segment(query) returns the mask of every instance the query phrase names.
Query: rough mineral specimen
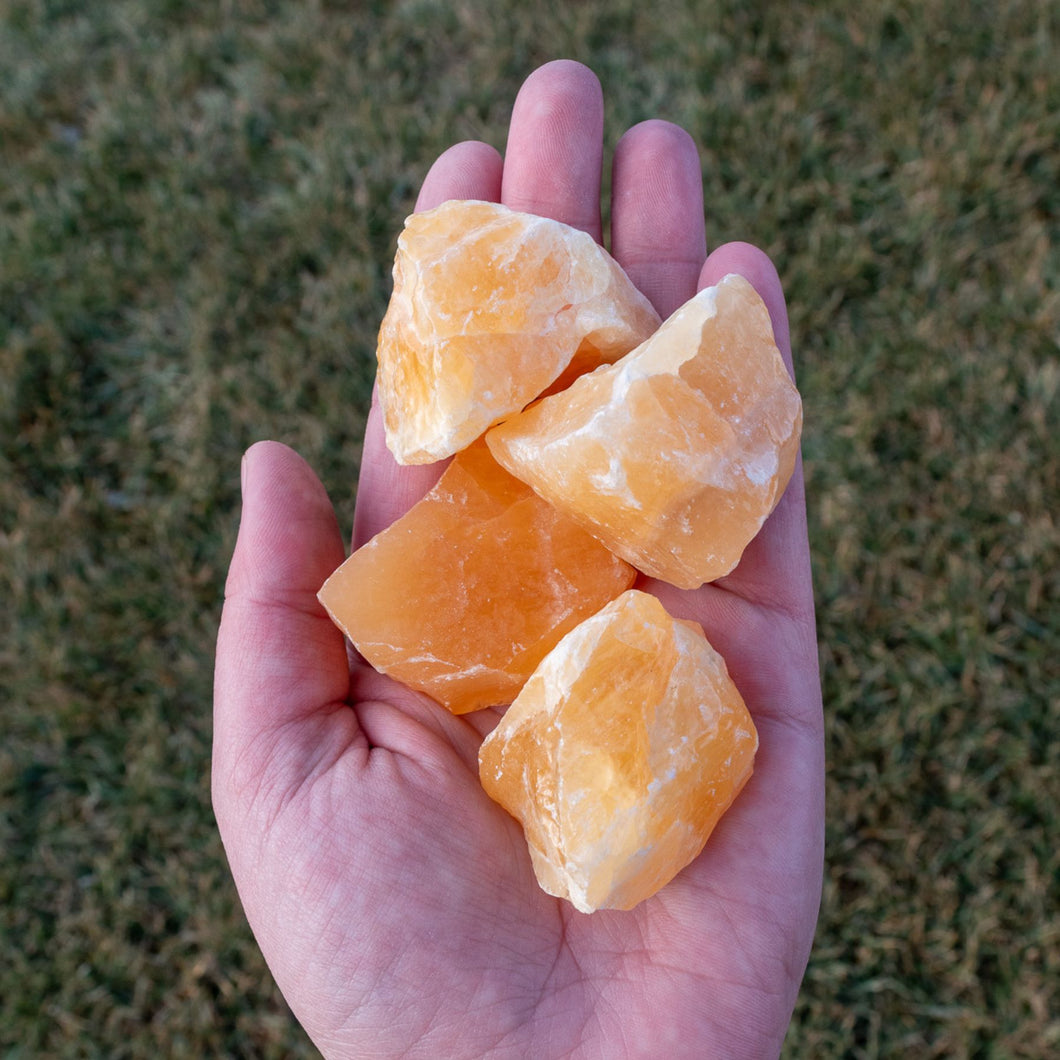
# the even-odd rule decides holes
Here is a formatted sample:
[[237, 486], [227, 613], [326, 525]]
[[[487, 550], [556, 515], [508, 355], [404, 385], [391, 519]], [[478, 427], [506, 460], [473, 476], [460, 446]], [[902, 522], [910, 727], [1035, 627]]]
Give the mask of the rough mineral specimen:
[[695, 623], [672, 619], [655, 597], [631, 589], [566, 635], [541, 663], [480, 751], [480, 778], [488, 794], [523, 824], [537, 881], [547, 893], [567, 898], [583, 913], [602, 908], [629, 909], [657, 891], [699, 854], [715, 825], [751, 775], [758, 737], [752, 720], [721, 659]]
[[703, 290], [673, 314], [651, 338], [617, 362], [580, 377], [566, 391], [548, 397], [487, 433], [487, 444], [500, 463], [643, 572], [688, 589], [729, 573], [782, 495], [794, 467], [802, 423], [801, 401], [776, 347], [767, 309], [747, 279], [731, 274], [714, 287]]
[[353, 553], [318, 592], [321, 603], [370, 664], [415, 689], [426, 692], [456, 714], [511, 701], [544, 655], [574, 626], [631, 586], [636, 573], [578, 526], [497, 465], [481, 441], [457, 456], [434, 488], [402, 518]]
[[388, 445], [399, 464], [426, 464], [459, 451], [504, 417], [522, 409], [564, 374], [569, 377], [624, 355], [659, 327], [658, 315], [609, 254], [586, 233], [558, 222], [509, 210], [499, 204], [475, 201], [453, 201], [409, 217], [398, 241], [392, 297], [380, 329], [378, 345], [378, 385]]
[[802, 420], [801, 402], [774, 342], [768, 311], [748, 281], [734, 274], [695, 296], [663, 324], [612, 258], [585, 233], [487, 202], [461, 201], [411, 216], [398, 242], [393, 295], [379, 333], [377, 379], [388, 444], [398, 462], [415, 465], [457, 454], [433, 490], [408, 513], [353, 554], [320, 589], [320, 601], [369, 663], [459, 714], [495, 704], [513, 704], [479, 750], [480, 777], [486, 792], [522, 824], [536, 875], [545, 892], [568, 899], [580, 910], [629, 909], [659, 890], [695, 858], [752, 773], [758, 733], [723, 661], [695, 623], [672, 618], [655, 597], [632, 589], [637, 569], [689, 589], [730, 572], [781, 496], [794, 468]]

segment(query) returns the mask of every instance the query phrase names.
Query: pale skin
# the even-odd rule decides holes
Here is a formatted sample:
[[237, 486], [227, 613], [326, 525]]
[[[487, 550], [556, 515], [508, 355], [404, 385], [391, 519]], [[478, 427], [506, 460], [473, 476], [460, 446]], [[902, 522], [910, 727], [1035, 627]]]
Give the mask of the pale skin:
[[[698, 621], [725, 658], [761, 734], [754, 775], [701, 854], [663, 890], [631, 911], [582, 914], [538, 888], [518, 823], [485, 796], [478, 781], [477, 751], [502, 712], [492, 709], [457, 718], [356, 659], [315, 599], [318, 588], [345, 557], [344, 539], [327, 494], [306, 462], [278, 442], [262, 442], [249, 449], [243, 464], [243, 510], [218, 639], [214, 715], [213, 801], [225, 848], [248, 919], [278, 985], [306, 1030], [327, 1057], [668, 1057], [765, 1058], [779, 1055], [817, 924], [823, 857], [823, 725], [801, 464], [778, 507], [730, 576], [698, 590], [684, 591], [644, 579], [673, 614]], [[698, 149], [684, 131], [660, 120], [630, 128], [614, 149], [611, 251], [664, 317], [695, 292], [734, 271], [750, 279], [769, 307], [779, 348], [792, 366], [785, 303], [776, 271], [764, 253], [743, 242], [721, 245], [708, 254]], [[517, 96], [504, 157], [482, 142], [462, 142], [440, 156], [424, 180], [418, 210], [455, 197], [493, 200], [581, 227], [600, 240], [603, 100], [596, 76], [578, 63], [559, 61], [533, 72]], [[364, 445], [353, 537], [355, 547], [402, 515], [437, 479], [439, 467], [399, 468], [388, 454], [374, 407]]]

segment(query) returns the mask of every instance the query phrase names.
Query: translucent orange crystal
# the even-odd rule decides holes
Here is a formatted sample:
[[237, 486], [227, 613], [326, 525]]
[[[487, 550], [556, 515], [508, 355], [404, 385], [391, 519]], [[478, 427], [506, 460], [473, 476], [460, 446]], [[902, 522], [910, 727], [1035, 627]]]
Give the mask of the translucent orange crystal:
[[631, 589], [570, 632], [543, 661], [480, 750], [480, 776], [486, 792], [523, 824], [537, 881], [548, 893], [569, 899], [583, 913], [600, 908], [628, 909], [655, 893], [699, 854], [716, 824], [751, 775], [758, 738], [753, 722], [719, 655], [711, 648], [698, 624], [672, 619], [655, 597]]
[[567, 370], [584, 371], [617, 359], [646, 338], [660, 324], [657, 314], [615, 261], [588, 234], [555, 221], [510, 210], [496, 203], [452, 200], [432, 210], [411, 215], [397, 243], [393, 293], [379, 333], [377, 378], [389, 449], [401, 464], [429, 463], [461, 450], [497, 421], [525, 407]]
[[747, 279], [732, 274], [686, 303], [648, 340], [619, 361], [577, 379], [568, 390], [546, 398], [487, 433], [487, 443], [499, 462], [640, 570], [684, 588], [693, 588], [730, 572], [783, 493], [794, 467], [802, 423], [801, 402], [776, 346], [767, 309]]
[[403, 517], [352, 554], [321, 588], [318, 599], [368, 662], [411, 687], [426, 692], [455, 713], [511, 702], [537, 664], [565, 633], [631, 585], [636, 573], [578, 526], [497, 465], [481, 441], [457, 456], [433, 489]]

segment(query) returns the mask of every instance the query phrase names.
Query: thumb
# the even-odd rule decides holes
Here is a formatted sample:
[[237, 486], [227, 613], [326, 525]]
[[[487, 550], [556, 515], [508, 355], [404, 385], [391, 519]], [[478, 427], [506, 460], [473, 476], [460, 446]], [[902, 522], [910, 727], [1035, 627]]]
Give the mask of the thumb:
[[246, 452], [243, 463], [243, 507], [238, 538], [229, 573], [217, 647], [214, 689], [214, 737], [213, 770], [214, 803], [223, 834], [226, 820], [262, 792], [289, 792], [321, 757], [321, 726], [348, 697], [349, 671], [344, 639], [315, 597], [319, 587], [344, 558], [342, 537], [327, 493], [309, 466], [292, 450], [276, 442], [260, 442]]

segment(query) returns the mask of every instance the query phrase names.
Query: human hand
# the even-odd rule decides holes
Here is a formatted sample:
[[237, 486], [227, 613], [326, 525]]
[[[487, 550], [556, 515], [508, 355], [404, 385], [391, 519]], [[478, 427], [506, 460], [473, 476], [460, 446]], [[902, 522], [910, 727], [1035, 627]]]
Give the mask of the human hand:
[[[690, 593], [642, 578], [674, 615], [699, 621], [725, 659], [761, 734], [754, 776], [714, 832], [704, 853], [655, 896], [631, 911], [582, 914], [538, 888], [519, 825], [485, 795], [478, 781], [477, 751], [500, 711], [455, 716], [348, 655], [345, 640], [316, 601], [316, 591], [346, 554], [333, 509], [316, 476], [292, 450], [268, 441], [250, 448], [243, 464], [243, 511], [218, 640], [214, 716], [213, 800], [221, 834], [248, 920], [280, 988], [310, 1036], [328, 1057], [770, 1057], [779, 1052], [807, 959], [817, 916], [823, 857], [823, 730], [801, 464], [780, 503], [731, 576]], [[791, 364], [785, 305], [776, 272], [760, 250], [729, 243], [707, 257], [698, 151], [683, 130], [658, 121], [629, 129], [615, 149], [611, 251], [664, 317], [700, 288], [735, 270], [751, 280], [769, 307], [779, 348]], [[490, 199], [579, 226], [600, 239], [601, 94], [595, 76], [579, 64], [557, 61], [531, 74], [515, 103], [505, 158], [482, 143], [461, 143], [441, 156], [427, 176], [416, 207], [423, 210], [450, 198]], [[402, 515], [437, 480], [438, 467], [398, 468], [386, 450], [377, 409], [373, 408], [365, 441], [354, 529], [355, 547]]]

